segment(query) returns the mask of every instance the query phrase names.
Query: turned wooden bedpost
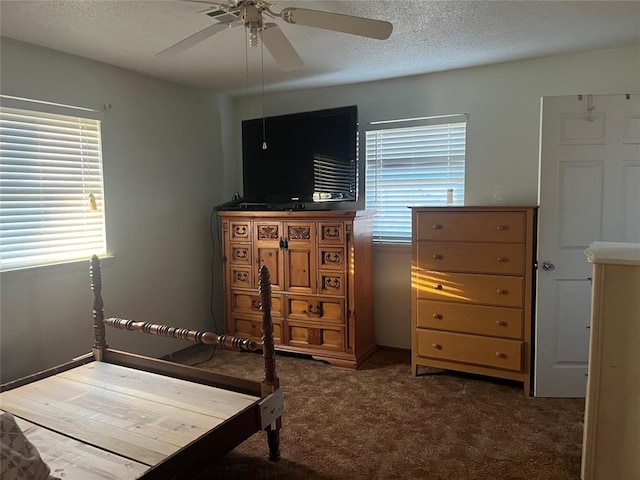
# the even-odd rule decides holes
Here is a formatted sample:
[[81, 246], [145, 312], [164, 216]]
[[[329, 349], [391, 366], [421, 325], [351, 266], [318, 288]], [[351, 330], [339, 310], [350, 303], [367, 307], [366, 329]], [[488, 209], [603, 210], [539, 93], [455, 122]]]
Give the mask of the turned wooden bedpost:
[[[264, 371], [264, 377], [261, 388], [263, 398], [279, 388], [279, 380], [276, 373], [276, 364], [273, 331], [273, 325], [271, 317], [271, 288], [269, 271], [266, 266], [261, 266], [259, 273], [259, 285], [262, 315], [263, 345]], [[279, 431], [281, 427], [281, 416], [266, 429], [269, 451], [269, 458], [272, 462], [280, 460]]]
[[104, 350], [108, 348], [105, 337], [104, 313], [103, 308], [104, 305], [101, 293], [102, 288], [101, 273], [101, 268], [99, 259], [96, 255], [92, 255], [90, 263], [90, 268], [91, 288], [93, 292], [93, 306], [94, 338], [93, 350], [94, 356], [97, 361], [103, 361]]

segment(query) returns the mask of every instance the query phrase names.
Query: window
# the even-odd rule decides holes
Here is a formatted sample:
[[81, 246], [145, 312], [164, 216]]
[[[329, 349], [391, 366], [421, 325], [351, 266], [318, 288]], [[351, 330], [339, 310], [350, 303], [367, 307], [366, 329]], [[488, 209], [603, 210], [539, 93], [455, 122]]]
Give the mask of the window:
[[366, 177], [365, 194], [365, 207], [376, 211], [374, 218], [374, 243], [409, 243], [411, 239], [411, 212], [408, 206], [464, 205], [466, 115], [450, 115], [448, 116], [375, 123], [368, 125], [365, 134]]
[[85, 117], [94, 112], [23, 100], [3, 96], [0, 108], [0, 270], [4, 271], [89, 258], [91, 254], [106, 254], [106, 249], [101, 149], [100, 120]]

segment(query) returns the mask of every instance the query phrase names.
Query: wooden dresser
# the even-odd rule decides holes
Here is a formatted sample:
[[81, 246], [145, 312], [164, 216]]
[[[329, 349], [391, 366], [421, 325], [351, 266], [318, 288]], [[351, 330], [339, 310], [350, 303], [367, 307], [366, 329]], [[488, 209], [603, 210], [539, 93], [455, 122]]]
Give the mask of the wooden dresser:
[[523, 382], [525, 394], [529, 395], [531, 384], [531, 347], [533, 308], [535, 234], [537, 206], [482, 206], [478, 207], [417, 207], [412, 209], [412, 374], [417, 375], [419, 366], [436, 367], [504, 378]]
[[586, 252], [588, 259], [593, 265], [592, 303], [587, 391], [586, 399], [581, 479], [586, 480], [640, 480], [640, 244], [594, 242]]
[[373, 211], [220, 211], [224, 253], [225, 321], [226, 333], [260, 340], [261, 320], [258, 287], [258, 273], [261, 266], [266, 265], [270, 271], [272, 288], [272, 315], [277, 350], [308, 354], [337, 366], [357, 368], [376, 350], [373, 328], [372, 227]]

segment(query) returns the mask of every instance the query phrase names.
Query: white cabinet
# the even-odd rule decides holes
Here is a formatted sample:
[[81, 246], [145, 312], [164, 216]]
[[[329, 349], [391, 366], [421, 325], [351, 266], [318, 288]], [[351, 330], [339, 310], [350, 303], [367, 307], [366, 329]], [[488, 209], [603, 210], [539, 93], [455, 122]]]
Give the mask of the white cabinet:
[[582, 480], [640, 480], [640, 244], [595, 242], [585, 252], [593, 267], [592, 312], [582, 465]]

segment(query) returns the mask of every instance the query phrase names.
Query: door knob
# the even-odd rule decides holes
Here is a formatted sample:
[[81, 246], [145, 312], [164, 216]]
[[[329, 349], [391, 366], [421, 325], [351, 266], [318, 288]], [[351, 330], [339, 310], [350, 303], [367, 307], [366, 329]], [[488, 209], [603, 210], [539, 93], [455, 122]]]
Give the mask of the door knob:
[[542, 265], [543, 270], [548, 271], [552, 271], [555, 269], [555, 265], [552, 263], [548, 261], [544, 261]]

